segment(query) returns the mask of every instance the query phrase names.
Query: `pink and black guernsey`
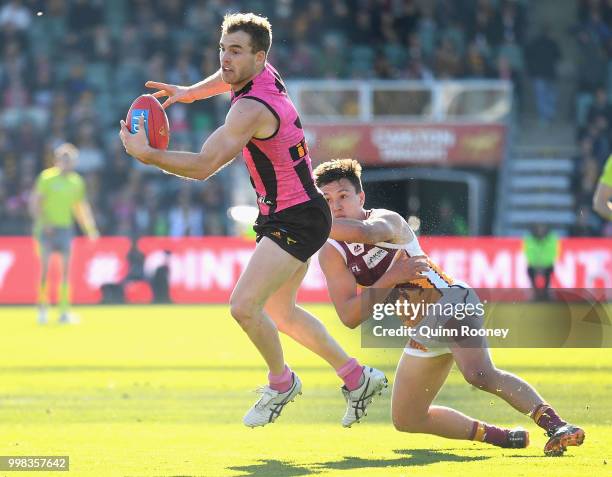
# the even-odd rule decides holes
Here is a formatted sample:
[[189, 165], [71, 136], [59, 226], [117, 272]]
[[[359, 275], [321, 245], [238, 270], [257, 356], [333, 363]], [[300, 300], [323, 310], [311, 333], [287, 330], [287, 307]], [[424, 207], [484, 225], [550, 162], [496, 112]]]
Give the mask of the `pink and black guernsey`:
[[251, 178], [251, 182], [256, 192], [260, 213], [266, 215], [306, 202], [321, 195], [314, 183], [311, 161], [298, 113], [287, 94], [285, 86], [279, 74], [270, 64], [266, 63], [265, 68], [239, 91], [232, 93], [232, 105], [242, 97], [257, 101], [265, 105], [278, 120], [278, 128], [270, 137], [263, 139], [252, 138], [242, 151]]

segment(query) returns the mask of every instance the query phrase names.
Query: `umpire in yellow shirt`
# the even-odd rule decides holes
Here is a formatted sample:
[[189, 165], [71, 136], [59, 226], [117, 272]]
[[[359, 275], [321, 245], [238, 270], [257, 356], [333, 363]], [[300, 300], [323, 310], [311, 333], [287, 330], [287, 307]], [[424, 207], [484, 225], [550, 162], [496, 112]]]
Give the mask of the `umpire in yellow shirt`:
[[79, 152], [74, 145], [66, 143], [56, 148], [54, 152], [55, 166], [42, 171], [38, 177], [30, 199], [30, 210], [33, 220], [33, 234], [38, 244], [41, 263], [41, 278], [39, 290], [39, 313], [38, 320], [40, 324], [45, 324], [47, 320], [48, 292], [47, 287], [47, 279], [50, 257], [53, 252], [58, 252], [62, 258], [62, 275], [59, 300], [60, 316], [59, 323], [69, 323], [74, 322], [69, 313], [68, 264], [69, 266], [71, 244], [73, 236], [73, 216], [77, 219], [80, 226], [90, 239], [95, 240], [99, 234], [86, 195], [85, 181], [74, 169]]
[[593, 208], [601, 217], [609, 221], [612, 221], [612, 154], [608, 159], [604, 167], [604, 171], [603, 172], [593, 198]]

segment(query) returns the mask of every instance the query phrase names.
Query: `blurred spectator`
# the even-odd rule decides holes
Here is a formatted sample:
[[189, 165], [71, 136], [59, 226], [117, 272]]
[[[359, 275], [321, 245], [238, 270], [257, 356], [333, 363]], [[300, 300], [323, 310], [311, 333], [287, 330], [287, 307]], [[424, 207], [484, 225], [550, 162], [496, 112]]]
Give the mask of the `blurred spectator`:
[[146, 56], [150, 57], [156, 54], [162, 54], [165, 56], [172, 56], [174, 53], [168, 30], [169, 26], [165, 20], [159, 17], [151, 26], [146, 43]]
[[352, 28], [351, 12], [351, 8], [349, 3], [343, 0], [331, 0], [331, 8], [330, 29], [337, 34], [343, 34]]
[[185, 18], [185, 8], [183, 0], [165, 0], [164, 2], [160, 2], [158, 7], [159, 9], [159, 17], [163, 18], [166, 23], [174, 30], [179, 30], [182, 28]]
[[486, 55], [484, 55], [476, 42], [471, 42], [468, 46], [466, 57], [465, 71], [464, 72], [466, 77], [477, 78], [485, 78], [490, 76], [489, 65], [488, 67]]
[[22, 0], [9, 0], [0, 10], [0, 28], [3, 28], [7, 26], [11, 26], [18, 30], [27, 30], [31, 24], [32, 18], [30, 11], [27, 7], [24, 6]]
[[67, 30], [62, 39], [64, 51], [73, 54], [80, 54], [89, 57], [94, 49], [94, 29], [101, 24], [104, 18], [102, 2], [98, 0], [75, 0], [68, 3], [69, 6], [66, 24]]
[[203, 228], [202, 213], [200, 209], [195, 207], [192, 200], [192, 194], [190, 185], [187, 181], [181, 184], [176, 205], [170, 210], [169, 217], [169, 235], [173, 237], [199, 236], [203, 235]]
[[603, 45], [585, 30], [581, 30], [578, 34], [578, 46], [580, 53], [577, 66], [578, 76], [578, 82], [577, 86], [579, 92], [593, 93], [599, 87], [605, 83], [607, 72], [607, 57]]
[[34, 65], [34, 75], [32, 83], [33, 93], [33, 104], [45, 108], [50, 108], [53, 100], [54, 77], [50, 60], [48, 56], [43, 54], [39, 54], [35, 56]]
[[114, 143], [105, 163], [105, 165], [101, 172], [102, 182], [102, 188], [105, 190], [111, 190], [115, 188], [119, 189], [124, 187], [127, 183], [132, 167], [132, 161], [130, 161], [120, 143]]
[[601, 4], [600, 4], [602, 12], [602, 17], [604, 21], [607, 25], [612, 25], [612, 1], [608, 0], [603, 0]]
[[31, 121], [26, 120], [22, 123], [21, 128], [15, 138], [15, 149], [17, 152], [18, 150], [23, 162], [24, 159], [30, 159], [35, 163], [36, 170], [31, 172], [35, 174], [45, 165], [40, 161], [42, 154], [42, 137], [36, 129], [35, 124]]
[[[117, 123], [136, 96], [147, 91], [143, 84], [147, 79], [192, 84], [218, 69], [217, 43], [219, 22], [226, 11], [253, 10], [259, 5], [272, 22], [276, 39], [270, 58], [287, 78], [379, 78], [428, 80], [436, 78], [503, 78], [512, 80], [518, 92], [526, 24], [525, 3], [511, 0], [358, 0], [290, 0], [275, 2], [236, 0], [168, 0], [164, 2], [114, 0], [112, 4], [99, 0], [49, 0], [44, 2], [11, 0], [0, 5], [0, 87], [2, 112], [16, 114], [18, 121], [3, 121], [0, 127], [0, 177], [4, 177], [6, 199], [18, 196], [32, 169], [49, 167], [52, 148], [68, 140], [76, 142], [81, 151], [79, 167], [92, 187], [97, 184], [100, 192], [91, 196], [104, 234], [175, 234], [186, 235], [228, 233], [226, 211], [232, 190], [217, 180], [181, 198], [171, 210], [160, 208], [177, 179], [126, 160], [117, 137]], [[227, 98], [221, 97], [188, 105], [174, 105], [167, 110], [172, 127], [171, 148], [196, 150], [227, 113]], [[609, 39], [610, 8], [606, 2], [596, 13], [585, 7], [580, 30], [591, 47], [585, 51], [585, 64], [579, 70], [581, 88], [589, 94], [606, 82], [606, 43]], [[592, 138], [594, 158], [600, 159], [609, 142], [610, 118], [597, 100], [584, 106], [584, 134]], [[337, 95], [337, 109], [352, 115], [359, 109], [356, 99]], [[34, 16], [32, 5], [40, 6], [43, 16]], [[34, 113], [32, 120], [24, 120], [25, 113]]]
[[604, 20], [601, 13], [600, 2], [592, 2], [588, 15], [584, 24], [586, 32], [596, 40], [604, 44], [609, 40], [612, 35], [612, 28]]
[[149, 282], [146, 278], [144, 269], [145, 257], [143, 253], [137, 248], [137, 237], [133, 237], [127, 256], [128, 271], [124, 279], [119, 283], [109, 283], [101, 285], [102, 299], [102, 303], [109, 304], [138, 303], [151, 303], [152, 288]]
[[605, 88], [600, 86], [596, 90], [593, 103], [589, 109], [587, 119], [589, 122], [593, 122], [598, 116], [602, 116], [606, 118], [608, 125], [612, 124], [612, 106], [610, 103], [607, 92]]
[[93, 51], [93, 59], [99, 62], [114, 63], [116, 46], [110, 31], [105, 25], [99, 25], [95, 27], [92, 35]]
[[463, 236], [468, 234], [468, 227], [463, 217], [455, 211], [451, 201], [445, 199], [440, 202], [438, 214], [438, 222], [435, 224], [434, 233], [438, 235]]
[[377, 78], [384, 79], [394, 79], [397, 75], [393, 67], [389, 61], [387, 57], [382, 54], [377, 56], [374, 65], [374, 71]]
[[496, 38], [494, 20], [494, 10], [490, 0], [478, 0], [476, 3], [475, 14], [470, 20], [468, 27], [468, 36], [470, 41], [475, 41], [479, 47], [487, 51], [491, 49]]
[[170, 278], [170, 273], [171, 253], [168, 251], [164, 251], [164, 259], [157, 267], [153, 273], [150, 282], [153, 290], [154, 300], [155, 303], [167, 303], [171, 302], [169, 290]]
[[193, 64], [190, 58], [187, 54], [182, 54], [177, 58], [175, 66], [170, 71], [168, 78], [169, 81], [174, 84], [192, 84], [201, 80], [198, 70]]
[[525, 237], [523, 241], [523, 248], [527, 262], [527, 272], [535, 293], [534, 298], [537, 300], [547, 300], [551, 277], [553, 272], [555, 263], [560, 253], [560, 243], [558, 237], [543, 224], [537, 224], [533, 228], [530, 234]]
[[96, 131], [92, 122], [85, 122], [79, 127], [77, 137], [75, 142], [80, 152], [76, 170], [82, 174], [98, 171], [104, 166], [104, 155], [95, 135]]
[[462, 65], [458, 54], [453, 43], [447, 38], [443, 38], [435, 53], [434, 70], [438, 78], [445, 79], [457, 77], [461, 75], [462, 71]]
[[528, 44], [526, 50], [526, 57], [528, 70], [531, 76], [539, 119], [543, 123], [550, 123], [554, 119], [556, 114], [557, 94], [556, 88], [557, 66], [561, 58], [561, 54], [559, 46], [551, 36], [548, 25], [544, 25], [539, 32]]
[[68, 96], [69, 100], [74, 104], [80, 97], [83, 92], [91, 90], [91, 87], [85, 75], [85, 66], [82, 58], [77, 57], [74, 62], [70, 67], [69, 75], [64, 85], [64, 89]]
[[84, 123], [93, 124], [101, 120], [100, 114], [97, 110], [94, 100], [94, 94], [90, 91], [84, 91], [80, 96], [73, 108], [69, 119], [72, 124], [76, 124], [83, 125]]
[[593, 208], [607, 223], [604, 229], [605, 235], [610, 236], [612, 235], [612, 229], [609, 224], [612, 224], [612, 155], [610, 155], [604, 167], [603, 174], [599, 177], [598, 182], [593, 199]]
[[228, 222], [227, 211], [229, 204], [224, 200], [223, 189], [221, 182], [215, 178], [213, 180], [209, 180], [201, 190], [200, 197], [201, 204], [205, 214], [204, 231], [206, 235], [210, 235], [219, 236], [228, 234]]
[[592, 199], [597, 188], [598, 180], [603, 170], [605, 161], [612, 151], [609, 138], [610, 128], [607, 120], [603, 114], [599, 113], [589, 125], [580, 140], [580, 153], [575, 159], [575, 181], [574, 186], [576, 206], [576, 223], [571, 233], [578, 236], [596, 236], [609, 232], [609, 226], [604, 222], [593, 212]]
[[306, 77], [309, 71], [312, 71], [315, 65], [316, 54], [311, 45], [301, 39], [294, 48], [293, 57], [294, 61], [289, 64], [286, 72], [289, 76], [302, 77]]
[[585, 135], [580, 144], [580, 148], [578, 156], [574, 158], [574, 167], [575, 173], [572, 177], [576, 178], [572, 188], [576, 193], [577, 208], [579, 208], [585, 204], [590, 203], [596, 180], [598, 176], [598, 165], [593, 153], [593, 141], [591, 137]]
[[396, 17], [394, 24], [395, 29], [399, 34], [401, 40], [405, 42], [412, 32], [414, 32], [417, 28], [421, 17], [421, 13], [417, 4], [416, 0], [404, 0], [401, 5], [399, 14]]
[[69, 4], [68, 23], [67, 25], [71, 33], [78, 35], [84, 33], [88, 34], [92, 32], [94, 27], [100, 24], [104, 17], [102, 6], [103, 4], [98, 0], [74, 0]]
[[368, 44], [368, 40], [373, 37], [372, 19], [368, 11], [362, 8], [357, 11], [355, 15], [355, 22], [348, 34], [350, 42], [353, 44], [358, 45]]
[[159, 190], [153, 182], [149, 182], [144, 187], [144, 189], [137, 199], [137, 204], [135, 212], [135, 231], [138, 236], [164, 236], [168, 235], [168, 221], [166, 217], [166, 210], [162, 207]]
[[111, 225], [110, 233], [116, 235], [131, 236], [134, 230], [136, 210], [137, 203], [136, 199], [141, 182], [141, 178], [137, 171], [131, 171], [129, 178], [125, 185], [114, 194], [108, 205], [114, 221]]
[[14, 41], [9, 41], [3, 45], [3, 64], [0, 73], [0, 84], [3, 90], [2, 105], [7, 108], [22, 108], [28, 105], [30, 101], [30, 97], [29, 86], [30, 86], [29, 75], [25, 74], [28, 67], [27, 58], [23, 53], [18, 42]]
[[338, 38], [332, 36], [327, 38], [324, 43], [323, 49], [318, 56], [318, 68], [324, 78], [335, 78], [344, 76], [346, 74], [345, 65], [345, 57]]
[[504, 42], [510, 42], [519, 44], [523, 44], [525, 35], [526, 25], [525, 16], [522, 5], [517, 0], [502, 0], [501, 8], [497, 12], [493, 23], [492, 34], [492, 39], [494, 44], [500, 44]]
[[602, 168], [605, 161], [610, 153], [610, 142], [609, 140], [610, 130], [608, 121], [605, 115], [597, 114], [589, 124], [584, 137], [589, 137], [592, 142], [592, 152], [599, 168]]
[[29, 190], [28, 186], [31, 186], [31, 180], [25, 183], [23, 181], [19, 186], [15, 188], [13, 194], [9, 195], [7, 188], [0, 187], [0, 235], [29, 235], [31, 232], [31, 221], [28, 212], [28, 204]]
[[[209, 40], [213, 40], [212, 34], [216, 33], [218, 19], [214, 12], [209, 6], [207, 0], [198, 0], [194, 2], [189, 2], [190, 4], [187, 8], [187, 13], [185, 19], [186, 26], [192, 31], [200, 31], [201, 34], [206, 36]], [[275, 35], [278, 31], [278, 27], [275, 23]]]

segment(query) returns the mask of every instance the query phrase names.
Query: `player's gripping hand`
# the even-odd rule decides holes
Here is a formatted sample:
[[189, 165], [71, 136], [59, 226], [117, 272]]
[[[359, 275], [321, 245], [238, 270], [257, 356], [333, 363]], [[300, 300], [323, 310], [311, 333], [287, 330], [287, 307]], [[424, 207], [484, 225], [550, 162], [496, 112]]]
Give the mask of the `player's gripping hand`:
[[430, 270], [429, 265], [425, 256], [418, 256], [410, 257], [402, 250], [397, 253], [391, 266], [385, 274], [390, 274], [390, 277], [395, 284], [400, 284], [423, 278], [423, 274]]
[[149, 81], [145, 82], [146, 87], [160, 90], [151, 94], [158, 99], [164, 97], [168, 98], [162, 103], [162, 107], [165, 109], [176, 102], [186, 103], [190, 103], [194, 102], [194, 99], [190, 92], [188, 87], [168, 84], [159, 82]]
[[139, 122], [138, 131], [134, 134], [130, 132], [124, 120], [120, 120], [120, 129], [119, 136], [127, 153], [144, 163], [149, 165], [148, 157], [153, 149], [149, 144], [146, 135], [143, 116], [140, 116], [138, 120]]

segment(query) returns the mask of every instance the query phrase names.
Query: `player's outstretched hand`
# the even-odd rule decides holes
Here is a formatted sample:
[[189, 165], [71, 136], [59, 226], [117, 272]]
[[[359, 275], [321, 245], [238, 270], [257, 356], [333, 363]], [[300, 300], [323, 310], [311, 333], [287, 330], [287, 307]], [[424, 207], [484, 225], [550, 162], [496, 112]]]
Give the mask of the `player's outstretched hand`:
[[151, 94], [158, 99], [164, 97], [168, 98], [162, 103], [162, 107], [165, 109], [176, 102], [191, 103], [195, 100], [190, 94], [189, 89], [184, 86], [173, 85], [154, 81], [147, 81], [145, 84], [146, 87], [160, 90]]
[[124, 120], [120, 120], [120, 129], [119, 136], [127, 153], [134, 157], [145, 164], [149, 163], [147, 159], [149, 153], [152, 149], [149, 145], [145, 130], [144, 121], [144, 117], [140, 116], [138, 120], [138, 130], [136, 133], [132, 134], [128, 128]]
[[423, 278], [423, 274], [427, 272], [430, 268], [427, 261], [427, 257], [423, 256], [419, 256], [409, 257], [402, 249], [396, 256], [392, 265], [386, 273], [391, 274], [393, 281], [397, 284], [407, 283], [407, 282], [418, 279]]

